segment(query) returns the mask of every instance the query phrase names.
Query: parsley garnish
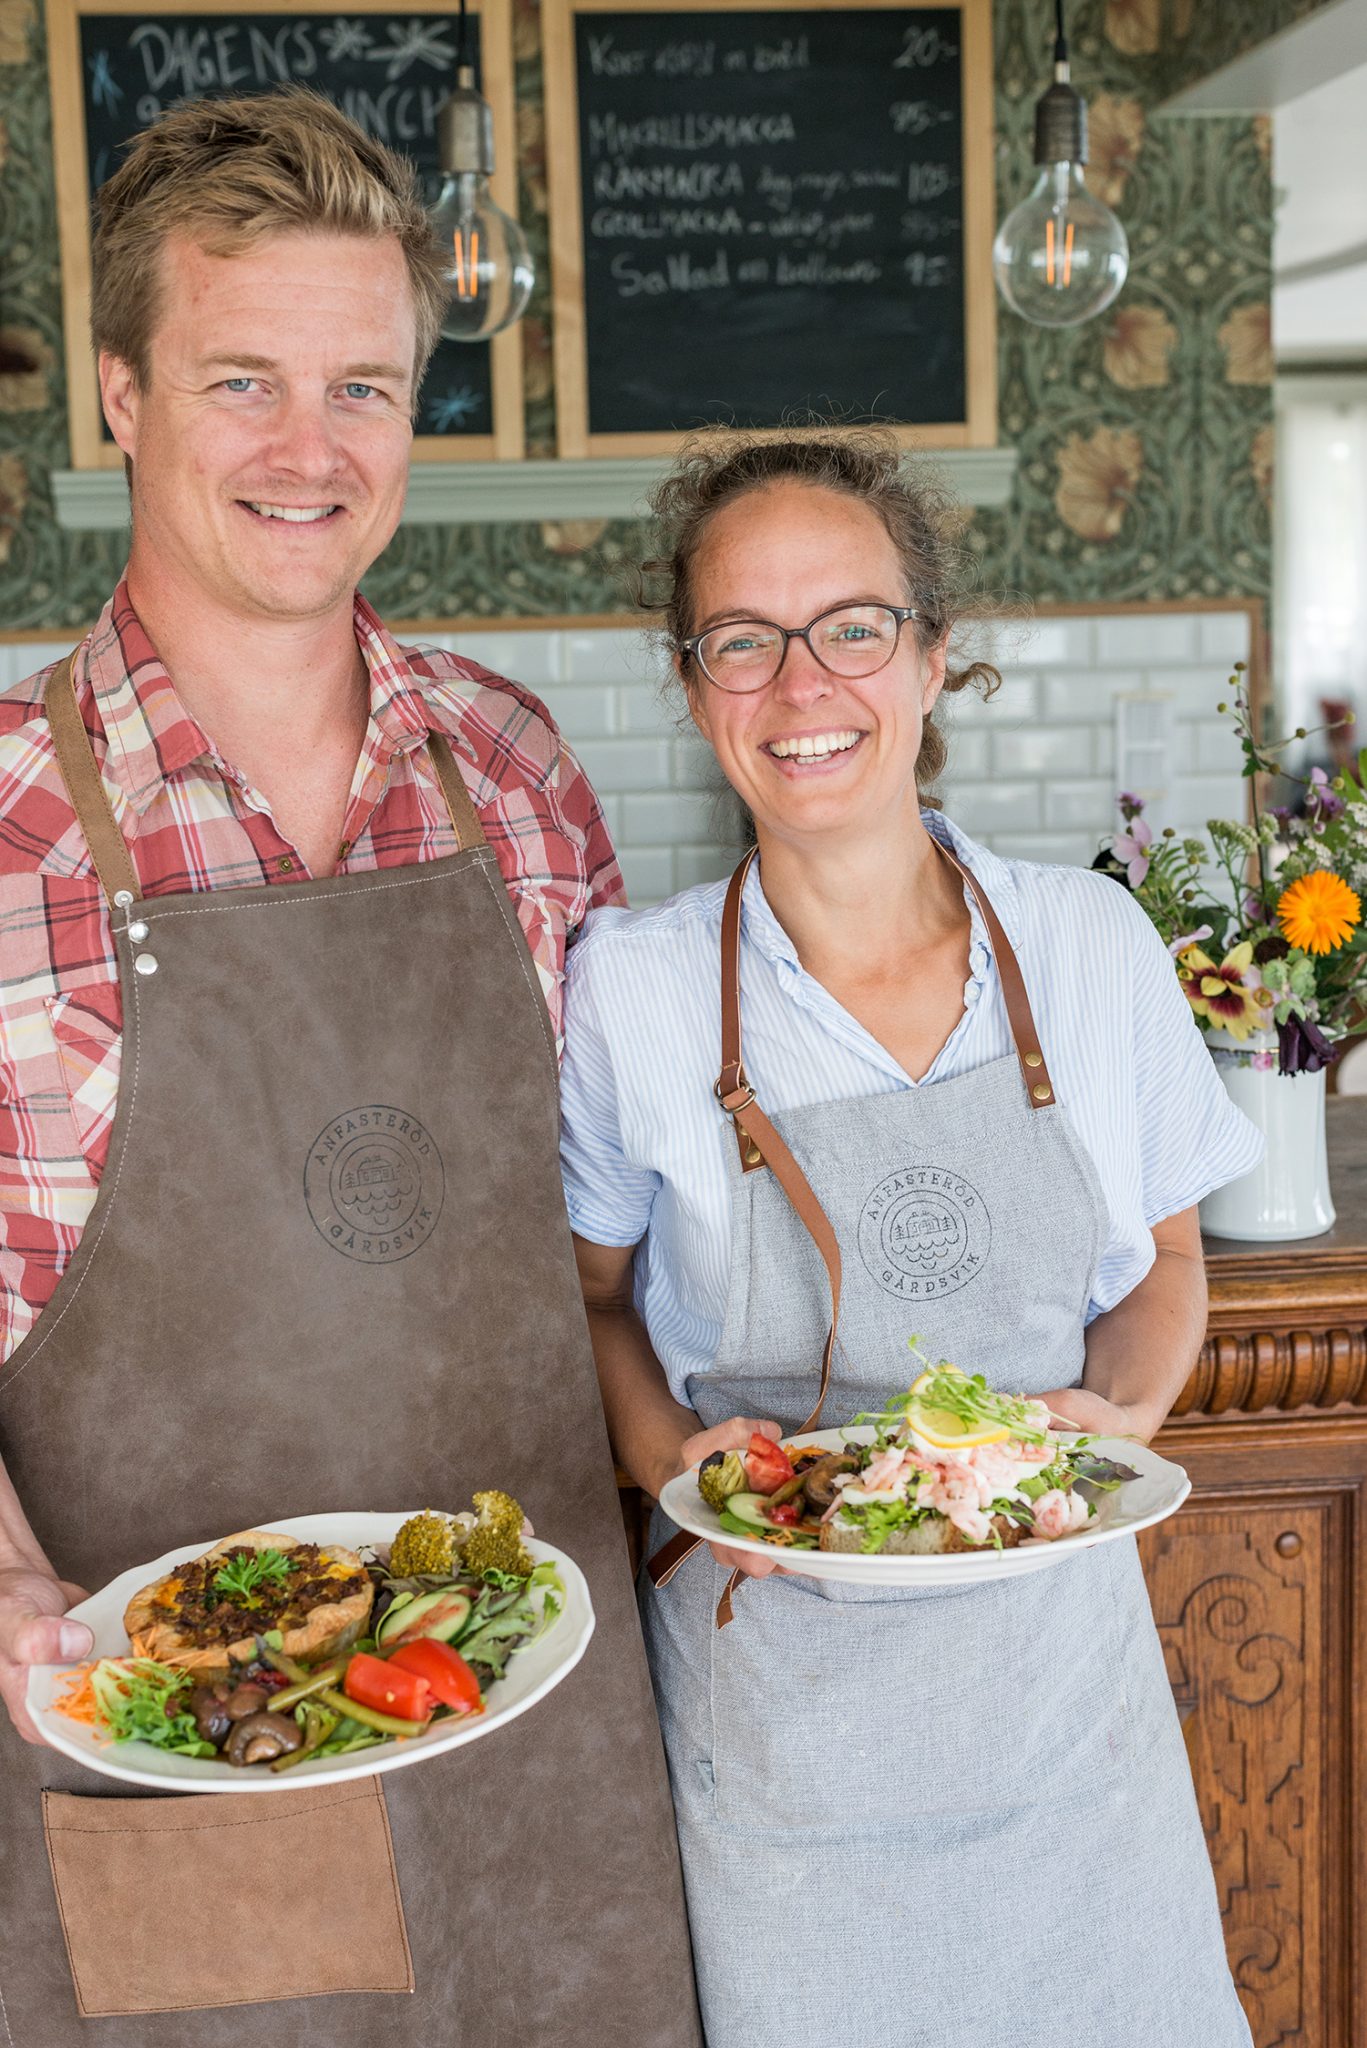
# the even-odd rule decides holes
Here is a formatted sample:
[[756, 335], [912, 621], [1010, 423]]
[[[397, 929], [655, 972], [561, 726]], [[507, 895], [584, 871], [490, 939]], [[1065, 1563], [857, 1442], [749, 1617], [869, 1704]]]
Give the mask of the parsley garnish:
[[213, 1582], [214, 1588], [243, 1607], [254, 1608], [261, 1605], [257, 1589], [266, 1585], [276, 1588], [284, 1584], [287, 1575], [298, 1567], [282, 1553], [273, 1548], [256, 1552], [242, 1552], [229, 1557], [216, 1573]]

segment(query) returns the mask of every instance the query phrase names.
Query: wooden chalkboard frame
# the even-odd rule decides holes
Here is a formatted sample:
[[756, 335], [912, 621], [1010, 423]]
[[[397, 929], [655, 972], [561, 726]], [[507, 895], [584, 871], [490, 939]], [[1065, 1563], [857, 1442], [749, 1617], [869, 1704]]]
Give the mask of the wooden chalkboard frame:
[[[123, 463], [121, 452], [104, 437], [96, 366], [90, 346], [91, 248], [88, 156], [79, 27], [83, 17], [137, 13], [136, 0], [45, 0], [60, 249], [71, 466], [77, 470], [116, 469]], [[411, 455], [416, 462], [519, 460], [525, 453], [521, 325], [515, 323], [490, 341], [492, 432], [479, 435], [416, 435]], [[490, 188], [498, 205], [517, 216], [517, 168], [511, 0], [469, 0], [480, 19], [481, 85], [493, 111], [497, 165]], [[174, 11], [189, 17], [283, 13], [335, 15], [338, 0], [174, 0]], [[422, 10], [410, 0], [361, 0], [359, 11], [410, 15]]]
[[[565, 459], [671, 454], [685, 437], [678, 432], [596, 433], [590, 430], [579, 147], [579, 120], [574, 26], [576, 17], [600, 12], [697, 14], [770, 10], [787, 15], [802, 11], [837, 12], [841, 0], [542, 0], [542, 20], [558, 455]], [[847, 0], [850, 7], [908, 10], [954, 7], [962, 17], [963, 236], [966, 406], [963, 421], [896, 428], [899, 441], [922, 447], [994, 447], [997, 439], [995, 291], [990, 259], [995, 214], [991, 0]]]

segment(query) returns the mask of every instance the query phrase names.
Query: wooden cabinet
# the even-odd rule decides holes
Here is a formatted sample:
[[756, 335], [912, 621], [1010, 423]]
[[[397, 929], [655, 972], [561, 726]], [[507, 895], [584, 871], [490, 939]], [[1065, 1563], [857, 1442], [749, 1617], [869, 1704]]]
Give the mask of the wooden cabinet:
[[[1289, 1244], [1205, 1243], [1211, 1296], [1207, 1344], [1158, 1446], [1190, 1471], [1194, 1494], [1180, 1514], [1140, 1539], [1148, 1583], [1187, 1745], [1219, 1890], [1230, 1959], [1258, 2048], [1367, 2048], [1367, 1100], [1342, 1098], [1329, 1103], [1331, 1166], [1339, 1222], [1322, 1238]], [[642, 1532], [639, 1496], [623, 1494], [629, 1541], [638, 1557]], [[1134, 2048], [1202, 2048], [1202, 2043], [1136, 2043]]]
[[1324, 1237], [1288, 1244], [1205, 1243], [1211, 1296], [1207, 1346], [1157, 1447], [1186, 1466], [1193, 1479], [1193, 1496], [1180, 1515], [1140, 1539], [1150, 1592], [1183, 1725], [1220, 1894], [1230, 1958], [1258, 2048], [1367, 2048], [1367, 1102], [1346, 1098], [1329, 1102], [1330, 1156], [1338, 1223]]

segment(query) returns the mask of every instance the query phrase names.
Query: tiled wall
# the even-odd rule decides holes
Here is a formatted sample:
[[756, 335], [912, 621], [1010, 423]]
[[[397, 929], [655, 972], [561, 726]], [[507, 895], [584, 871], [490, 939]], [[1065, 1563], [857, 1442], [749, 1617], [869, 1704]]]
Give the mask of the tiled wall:
[[[1249, 658], [1247, 613], [1151, 611], [1040, 619], [997, 640], [1005, 686], [988, 704], [967, 693], [953, 700], [946, 719], [951, 758], [941, 791], [950, 814], [995, 851], [1048, 861], [1090, 863], [1100, 838], [1114, 823], [1116, 698], [1146, 697], [1175, 718], [1173, 758], [1150, 812], [1157, 823], [1198, 830], [1209, 815], [1243, 816], [1244, 789], [1229, 721], [1217, 715], [1233, 660]], [[634, 903], [645, 904], [727, 872], [737, 856], [739, 825], [735, 805], [717, 791], [712, 757], [682, 718], [682, 701], [660, 688], [662, 665], [640, 632], [630, 629], [531, 630], [430, 636], [525, 684], [543, 698], [578, 752], [604, 803]], [[0, 686], [67, 650], [33, 643], [0, 647]]]

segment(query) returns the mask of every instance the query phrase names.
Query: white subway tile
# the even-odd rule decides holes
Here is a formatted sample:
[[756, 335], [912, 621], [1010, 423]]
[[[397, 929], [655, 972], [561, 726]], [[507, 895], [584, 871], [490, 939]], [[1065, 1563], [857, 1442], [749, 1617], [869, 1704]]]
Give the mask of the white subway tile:
[[677, 788], [713, 788], [720, 772], [713, 749], [696, 730], [685, 729], [669, 741], [673, 783]]
[[615, 845], [622, 837], [622, 797], [611, 793], [605, 794], [596, 792], [600, 808], [611, 836]]
[[567, 680], [612, 683], [630, 683], [656, 679], [661, 672], [661, 657], [642, 632], [633, 628], [566, 630], [561, 633], [562, 671]]
[[1091, 767], [1091, 728], [1086, 725], [1068, 726], [1036, 726], [1030, 729], [995, 729], [992, 734], [993, 769], [1000, 774], [1043, 777], [1086, 773]]
[[1156, 667], [1145, 672], [1144, 687], [1170, 694], [1174, 697], [1179, 717], [1190, 719], [1204, 719], [1216, 716], [1216, 706], [1230, 697], [1227, 671], [1220, 665], [1211, 663], [1196, 667]]
[[1179, 726], [1179, 746], [1182, 757], [1181, 765], [1188, 772], [1228, 775], [1242, 761], [1239, 745], [1231, 722], [1226, 719]]
[[1146, 610], [1096, 620], [1097, 656], [1104, 665], [1174, 663], [1189, 661], [1197, 654], [1199, 644], [1198, 615]]
[[1080, 676], [1046, 676], [1044, 684], [1044, 716], [1051, 720], [1101, 721], [1109, 719], [1111, 700], [1120, 692], [1137, 690], [1143, 687], [1142, 678], [1138, 670], [1102, 669]]
[[719, 845], [676, 846], [674, 856], [674, 888], [680, 890], [730, 877], [741, 856], [740, 847]]
[[1014, 669], [1003, 670], [1002, 686], [990, 699], [984, 700], [976, 690], [968, 689], [947, 700], [953, 706], [953, 717], [962, 717], [969, 721], [1010, 719], [1025, 720], [1037, 717], [1041, 679], [1033, 672]]
[[633, 907], [640, 908], [665, 899], [674, 893], [674, 852], [670, 847], [619, 847], [618, 857], [623, 873], [629, 901]]
[[1093, 766], [1098, 774], [1110, 776], [1114, 787], [1114, 731], [1111, 723], [1096, 726], [1093, 733]]
[[627, 795], [622, 798], [624, 837], [631, 843], [655, 844], [695, 842], [710, 839], [714, 832], [714, 817], [718, 812], [719, 800], [703, 791], [689, 792], [663, 789], [647, 795]]
[[1055, 864], [1089, 866], [1097, 850], [1095, 843], [1082, 834], [1059, 834], [1002, 832], [994, 838], [993, 851], [1003, 857]]
[[1028, 781], [962, 782], [955, 784], [953, 816], [973, 836], [1012, 830], [1028, 830], [1040, 824], [1040, 784]]
[[667, 786], [670, 778], [669, 742], [620, 738], [589, 738], [576, 751], [595, 789], [610, 791], [638, 791]]
[[1247, 785], [1236, 772], [1225, 776], [1177, 776], [1166, 807], [1171, 816], [1171, 821], [1178, 829], [1201, 828], [1209, 817], [1226, 817], [1242, 821], [1247, 812]]
[[540, 694], [540, 686], [556, 681], [561, 674], [561, 634], [552, 629], [488, 632], [473, 631], [450, 635], [417, 636], [420, 643], [445, 645], [505, 678], [523, 683]]
[[1100, 834], [1118, 826], [1119, 816], [1115, 809], [1115, 795], [1110, 782], [1102, 778], [1069, 782], [1046, 783], [1044, 793], [1044, 824], [1050, 828], [1064, 830], [1071, 828]]
[[1007, 643], [1018, 638], [1020, 646], [1015, 659], [1041, 669], [1086, 665], [1093, 660], [1093, 619], [1083, 618], [1039, 618], [1027, 623], [1018, 635], [1008, 632]]
[[948, 764], [945, 780], [987, 776], [989, 770], [989, 734], [981, 728], [966, 730], [959, 725], [957, 719], [943, 728], [948, 750]]
[[1239, 660], [1248, 660], [1250, 652], [1250, 620], [1247, 612], [1226, 612], [1200, 615], [1199, 647], [1202, 658], [1227, 665]]
[[591, 737], [607, 736], [615, 730], [615, 693], [609, 686], [571, 686], [549, 683], [540, 691], [541, 697], [565, 737], [577, 752], [582, 741]]
[[630, 685], [619, 685], [616, 690], [618, 728], [625, 733], [673, 736], [678, 726], [679, 719], [686, 714], [682, 692], [662, 691], [657, 683], [649, 680]]

